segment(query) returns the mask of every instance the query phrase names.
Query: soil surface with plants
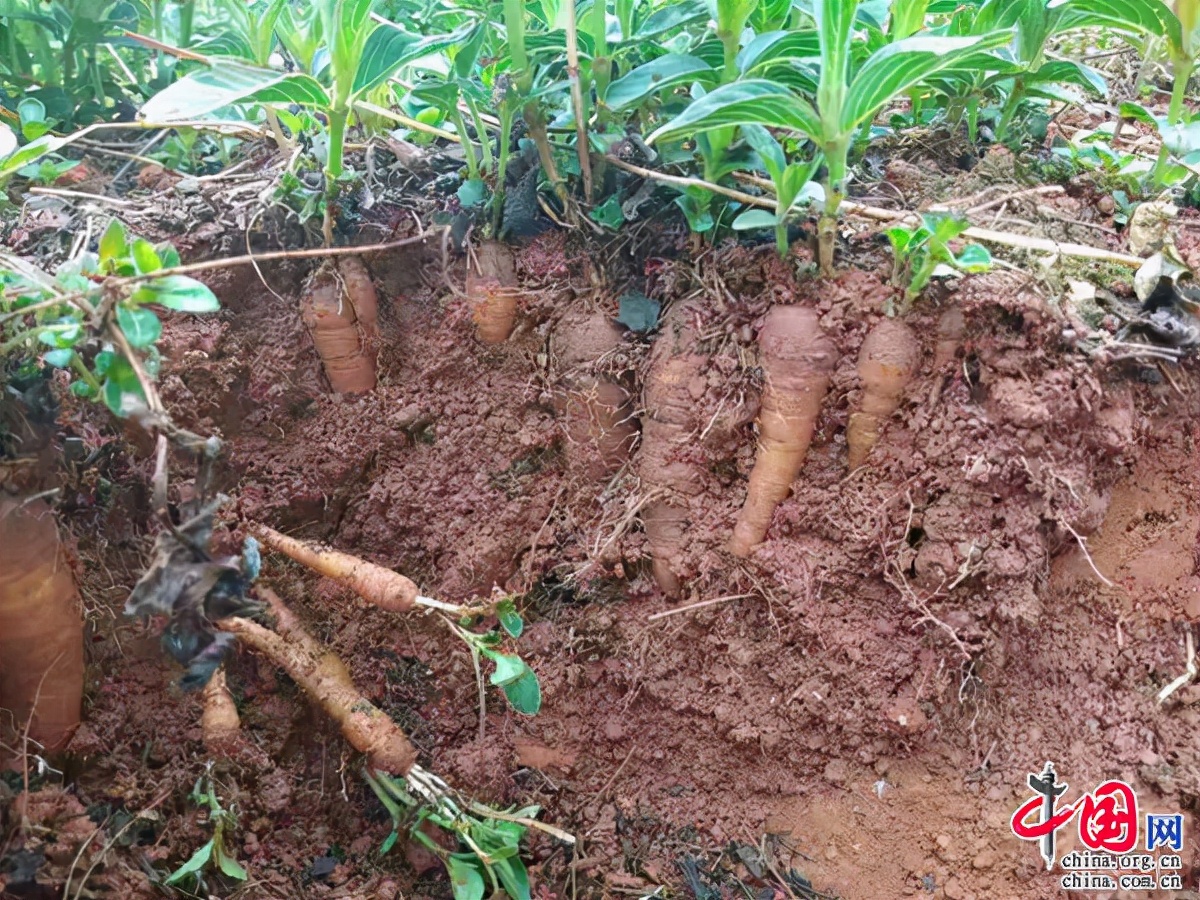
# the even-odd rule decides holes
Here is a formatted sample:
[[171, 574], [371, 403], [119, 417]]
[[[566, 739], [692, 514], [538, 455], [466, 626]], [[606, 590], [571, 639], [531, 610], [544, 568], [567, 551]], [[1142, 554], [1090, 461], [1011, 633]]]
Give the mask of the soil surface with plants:
[[[318, 663], [299, 673], [220, 620], [273, 622], [252, 600], [273, 594], [354, 682], [346, 714], [379, 711], [411, 740], [419, 766], [474, 802], [554, 827], [523, 830], [519, 846], [532, 897], [944, 898], [970, 900], [1067, 896], [1032, 844], [1014, 837], [1009, 822], [1048, 759], [1075, 795], [1112, 778], [1133, 786], [1143, 811], [1184, 814], [1181, 883], [1195, 890], [1200, 873], [1200, 703], [1193, 630], [1200, 617], [1200, 384], [1190, 342], [1155, 326], [1143, 279], [1180, 294], [1173, 327], [1200, 328], [1186, 270], [1200, 271], [1194, 158], [1180, 209], [1133, 190], [1084, 137], [1119, 117], [1098, 102], [1057, 107], [1039, 132], [1001, 97], [991, 125], [1021, 127], [1016, 151], [975, 134], [977, 122], [908, 121], [859, 152], [840, 216], [779, 213], [712, 236], [697, 228], [696, 184], [671, 187], [626, 146], [598, 153], [627, 208], [617, 229], [596, 215], [573, 219], [530, 145], [513, 145], [532, 210], [512, 210], [525, 189], [510, 179], [504, 219], [537, 223], [496, 250], [488, 225], [456, 231], [478, 172], [444, 190], [445, 144], [419, 149], [395, 139], [347, 147], [347, 166], [372, 173], [378, 193], [332, 213], [338, 195], [313, 190], [307, 217], [260, 199], [287, 162], [265, 136], [244, 140], [227, 169], [206, 176], [76, 148], [90, 180], [47, 188], [6, 218], [4, 265], [18, 255], [51, 272], [82, 244], [99, 252], [100, 268], [61, 286], [78, 294], [107, 277], [157, 293], [162, 332], [132, 346], [153, 361], [147, 413], [122, 404], [146, 373], [69, 343], [70, 322], [52, 324], [35, 352], [75, 351], [35, 394], [7, 365], [0, 483], [61, 526], [61, 560], [79, 585], [86, 669], [82, 721], [61, 750], [43, 750], [14, 718], [0, 732], [0, 897], [464, 897], [463, 847], [388, 794], [379, 748], [357, 744], [314, 682], [345, 684]], [[212, 581], [164, 654], [163, 620], [127, 617], [126, 600], [171, 543], [162, 514], [179, 523], [217, 493], [226, 496], [195, 565], [219, 564], [229, 606], [216, 613]], [[403, 573], [420, 595], [392, 608], [277, 551], [265, 527]], [[770, 176], [722, 182], [742, 197], [783, 196], [771, 154], [795, 154], [751, 116], [745, 137]], [[1131, 109], [1108, 153], [1135, 152], [1167, 126]], [[113, 315], [128, 338], [149, 327], [112, 294], [91, 322]], [[151, 280], [160, 267], [189, 270], [220, 306], [185, 285]], [[282, 252], [321, 243], [321, 231], [362, 255]], [[537, 677], [536, 716], [510, 687], [530, 669]], [[261, 260], [203, 272], [188, 266], [251, 252]], [[713, 130], [698, 100], [672, 126]], [[28, 561], [0, 545], [0, 585]], [[465, 134], [474, 99], [437, 124]], [[334, 89], [313, 107], [345, 129]], [[1073, 826], [1058, 833], [1058, 856], [1083, 848]], [[1196, 897], [1195, 892], [1112, 892], [1095, 897]], [[211, 466], [195, 462], [205, 437], [220, 438]], [[181, 662], [205, 690], [180, 691]], [[911, 96], [887, 109], [918, 119]], [[531, 138], [548, 123], [524, 110]]]

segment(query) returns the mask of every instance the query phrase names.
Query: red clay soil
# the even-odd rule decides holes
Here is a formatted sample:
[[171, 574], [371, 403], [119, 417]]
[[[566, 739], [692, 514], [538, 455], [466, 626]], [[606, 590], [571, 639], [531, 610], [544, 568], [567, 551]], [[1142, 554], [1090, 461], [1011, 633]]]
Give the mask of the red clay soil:
[[[655, 586], [637, 516], [644, 493], [633, 464], [597, 482], [556, 405], [558, 320], [617, 310], [614, 295], [591, 290], [569, 251], [555, 238], [519, 256], [526, 283], [556, 286], [503, 346], [480, 346], [464, 299], [448, 292], [437, 260], [417, 280], [418, 258], [368, 259], [381, 289], [379, 387], [364, 398], [330, 397], [297, 306], [301, 269], [268, 269], [272, 292], [244, 272], [217, 285], [226, 310], [214, 319], [173, 319], [164, 338], [164, 400], [182, 424], [226, 439], [222, 488], [237, 498], [229, 514], [330, 543], [410, 575], [431, 596], [456, 602], [500, 588], [517, 594], [529, 625], [518, 646], [540, 677], [545, 703], [536, 718], [517, 716], [490, 692], [482, 740], [471, 657], [435, 616], [390, 616], [272, 556], [263, 576], [346, 661], [361, 689], [409, 730], [427, 768], [487, 803], [542, 805], [542, 818], [579, 836], [576, 854], [534, 834], [528, 852], [536, 897], [641, 896], [666, 883], [672, 896], [691, 896], [678, 860], [773, 838], [775, 867], [802, 871], [818, 890], [850, 900], [919, 896], [990, 900], [1063, 896], [1033, 847], [1010, 834], [1009, 816], [1028, 795], [1025, 778], [1050, 758], [1074, 795], [1110, 777], [1129, 781], [1147, 811], [1186, 813], [1184, 884], [1200, 872], [1194, 815], [1200, 791], [1200, 686], [1186, 687], [1161, 707], [1154, 694], [1186, 669], [1184, 631], [1200, 618], [1200, 463], [1195, 422], [1200, 385], [1191, 363], [1166, 372], [1095, 361], [1070, 344], [1071, 318], [1035, 280], [1003, 271], [925, 296], [908, 319], [923, 343], [922, 366], [864, 468], [847, 472], [844, 428], [858, 401], [857, 350], [893, 290], [871, 271], [848, 270], [833, 284], [794, 278], [769, 250], [725, 249], [693, 263], [647, 260], [645, 292], [695, 309], [694, 440], [679, 452], [694, 465], [681, 598], [668, 602]], [[155, 807], [138, 838], [100, 855], [112, 827], [81, 854], [74, 878], [96, 861], [85, 896], [154, 896], [139, 862], [175, 868], [210, 834], [185, 796], [209, 760], [199, 740], [200, 702], [167, 691], [173, 672], [149, 632], [119, 616], [150, 539], [102, 526], [80, 537], [85, 593], [96, 635], [84, 729], [75, 740], [70, 794], [48, 788], [29, 797], [26, 816], [45, 827], [15, 839], [48, 855], [41, 879], [62, 886], [82, 839], [81, 814]], [[449, 897], [444, 875], [414, 848], [376, 855], [391, 827], [347, 747], [284, 677], [245, 651], [230, 666], [229, 681], [243, 717], [244, 749], [213, 768], [220, 795], [240, 816], [236, 852], [251, 874], [243, 897]], [[841, 355], [806, 463], [759, 550], [745, 562], [724, 552], [754, 457], [755, 329], [771, 302], [813, 306]], [[637, 395], [653, 341], [631, 335], [593, 368]], [[756, 892], [778, 880], [729, 863], [724, 864]], [[659, 618], [671, 608], [722, 598], [722, 602]]]

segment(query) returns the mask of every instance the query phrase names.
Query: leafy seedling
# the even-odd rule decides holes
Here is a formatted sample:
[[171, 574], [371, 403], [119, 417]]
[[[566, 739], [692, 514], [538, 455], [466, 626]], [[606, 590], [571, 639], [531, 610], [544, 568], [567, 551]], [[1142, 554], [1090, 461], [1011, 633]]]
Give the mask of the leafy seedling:
[[921, 225], [914, 229], [897, 226], [888, 229], [886, 233], [894, 252], [893, 284], [906, 288], [901, 312], [907, 311], [932, 278], [949, 276], [959, 273], [976, 273], [989, 271], [993, 260], [987, 249], [980, 244], [968, 243], [959, 254], [954, 254], [949, 243], [971, 227], [966, 220], [943, 214], [922, 214]]
[[[505, 633], [514, 640], [522, 634], [524, 622], [511, 598], [503, 598], [493, 608], [502, 629], [479, 633], [466, 630], [473, 620], [469, 617], [462, 619], [458, 625], [447, 620], [451, 628], [469, 647], [478, 674], [480, 658], [486, 658], [495, 665], [489, 679], [490, 684], [501, 689], [511, 707], [520, 714], [536, 716], [541, 706], [541, 690], [536, 674], [517, 654], [502, 651]], [[483, 700], [481, 682], [481, 705]]]
[[188, 860], [165, 879], [163, 884], [167, 886], [191, 885], [203, 890], [205, 873], [214, 870], [236, 881], [246, 881], [248, 874], [244, 867], [240, 865], [228, 846], [230, 835], [237, 827], [236, 813], [222, 807], [210, 777], [206, 775], [198, 780], [189, 799], [194, 803], [207, 808], [209, 821], [213, 828], [213, 837], [194, 852]]
[[[511, 900], [530, 900], [531, 894], [527, 870], [520, 856], [520, 842], [528, 828], [521, 820], [531, 820], [539, 813], [539, 806], [530, 806], [507, 814], [471, 804], [471, 813], [461, 809], [450, 800], [444, 800], [435, 808], [419, 800], [408, 790], [404, 779], [366, 770], [363, 775], [392, 818], [393, 830], [380, 848], [381, 856], [394, 847], [407, 819], [412, 837], [441, 859], [449, 875], [455, 900], [480, 900], [502, 889]], [[450, 851], [427, 834], [423, 827], [427, 823], [433, 824], [457, 838], [457, 849]]]

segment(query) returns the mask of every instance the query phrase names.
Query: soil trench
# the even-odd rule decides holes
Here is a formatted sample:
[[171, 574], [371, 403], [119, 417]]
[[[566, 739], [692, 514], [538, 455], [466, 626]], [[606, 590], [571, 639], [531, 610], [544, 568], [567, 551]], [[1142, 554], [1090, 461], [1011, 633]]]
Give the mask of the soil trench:
[[[472, 660], [436, 616], [396, 617], [368, 607], [343, 589], [268, 554], [263, 577], [342, 658], [365, 695], [404, 725], [427, 767], [486, 803], [543, 806], [541, 817], [581, 838], [575, 854], [536, 834], [528, 851], [536, 897], [642, 895], [687, 882], [680, 859], [715, 860], [726, 847], [773, 847], [772, 858], [832, 897], [1048, 898], [1065, 896], [1033, 847], [1010, 833], [1010, 815], [1029, 796], [1025, 778], [1051, 758], [1074, 795], [1112, 777], [1130, 782], [1146, 810], [1185, 813], [1184, 883], [1200, 872], [1194, 811], [1200, 791], [1199, 686], [1186, 687], [1161, 707], [1154, 695], [1185, 669], [1185, 632], [1200, 616], [1200, 469], [1194, 421], [1200, 384], [1189, 366], [1154, 384], [1137, 370], [1096, 366], [1062, 336], [1070, 315], [1052, 310], [1030, 278], [997, 272], [929, 293], [906, 320], [922, 341], [919, 367], [862, 468], [848, 472], [845, 428], [860, 399], [857, 353], [892, 290], [875, 271], [848, 270], [833, 284], [799, 279], [769, 251], [735, 247], [718, 252], [726, 302], [698, 305], [686, 339], [699, 367], [686, 383], [693, 431], [672, 459], [689, 470], [677, 599], [657, 587], [638, 515], [648, 497], [635, 465], [592, 460], [558, 399], [569, 382], [556, 350], [560, 320], [617, 315], [617, 297], [584, 287], [575, 254], [553, 236], [518, 254], [518, 274], [556, 288], [525, 311], [511, 339], [489, 347], [476, 340], [470, 307], [439, 283], [393, 277], [421, 260], [368, 260], [380, 288], [378, 386], [364, 397], [330, 396], [296, 299], [303, 271], [268, 270], [274, 293], [239, 275], [218, 286], [225, 311], [215, 319], [172, 318], [163, 337], [163, 398], [181, 425], [226, 439], [221, 488], [236, 498], [227, 520], [256, 520], [298, 537], [317, 538], [408, 575], [431, 597], [460, 602], [498, 589], [514, 594], [528, 624], [519, 647], [543, 685], [542, 712], [519, 717], [490, 688], [482, 740]], [[245, 651], [228, 668], [246, 745], [215, 771], [240, 820], [236, 850], [258, 885], [247, 896], [450, 896], [447, 883], [416, 846], [379, 857], [390, 824], [342, 741], [283, 676]], [[101, 808], [140, 810], [166, 789], [165, 831], [137, 848], [148, 860], [178, 865], [206, 834], [184, 801], [201, 759], [199, 700], [165, 693], [174, 675], [151, 633], [118, 617], [148, 545], [134, 504], [75, 525], [93, 637], [86, 722], [73, 744], [80, 786], [58, 798], [60, 824]], [[755, 331], [771, 302], [813, 307], [839, 354], [805, 465], [755, 553], [737, 561], [725, 549], [754, 459]], [[620, 387], [638, 413], [655, 337], [628, 332], [587, 371]], [[684, 264], [650, 259], [642, 275], [653, 299], [680, 304], [700, 286]], [[122, 896], [152, 896], [136, 865], [105, 869], [99, 881]], [[1077, 846], [1069, 827], [1059, 834], [1060, 854]]]

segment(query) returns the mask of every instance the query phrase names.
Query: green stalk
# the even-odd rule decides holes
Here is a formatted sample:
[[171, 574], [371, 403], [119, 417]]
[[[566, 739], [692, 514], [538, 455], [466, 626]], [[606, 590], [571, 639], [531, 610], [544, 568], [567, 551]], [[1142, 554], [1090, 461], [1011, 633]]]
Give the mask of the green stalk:
[[[587, 101], [582, 90], [578, 44], [578, 33], [575, 10], [574, 0], [566, 0], [566, 42], [567, 68], [573, 109], [576, 121], [576, 149], [580, 166], [585, 201], [590, 203], [593, 193], [593, 183], [587, 126], [589, 117]], [[603, 5], [602, 0], [594, 0], [598, 4]]]
[[777, 220], [775, 228], [776, 245], [781, 258], [786, 257], [789, 249], [789, 245], [787, 233], [787, 222], [786, 217], [782, 217], [777, 214]]
[[482, 169], [488, 173], [494, 171], [494, 158], [491, 146], [491, 142], [477, 105], [473, 98], [465, 97], [464, 99], [472, 118], [482, 153], [483, 161]]
[[723, 46], [723, 66], [721, 78], [721, 84], [728, 84], [736, 80], [738, 74], [736, 60], [740, 47], [740, 34], [732, 34], [718, 31], [718, 36]]
[[615, 10], [621, 30], [621, 35], [624, 40], [629, 40], [633, 34], [633, 26], [634, 0], [616, 0]]
[[192, 41], [195, 6], [196, 0], [183, 0], [180, 4], [180, 13], [179, 46], [183, 49], [189, 47]]
[[529, 63], [525, 45], [524, 4], [519, 0], [504, 0], [504, 18], [508, 39], [509, 53], [512, 63], [511, 68], [517, 78], [517, 86], [522, 94], [528, 94], [532, 83], [532, 74], [529, 70]]
[[333, 245], [333, 233], [332, 229], [333, 213], [339, 194], [339, 179], [343, 172], [343, 165], [345, 134], [350, 110], [347, 103], [338, 103], [328, 111], [329, 123], [329, 139], [328, 154], [325, 170], [325, 208], [323, 226], [323, 231], [326, 248]]
[[826, 197], [823, 211], [818, 221], [818, 254], [821, 276], [831, 277], [835, 274], [833, 262], [836, 240], [838, 216], [840, 205], [845, 195], [849, 141], [848, 136], [841, 136], [829, 142], [824, 149], [828, 171], [825, 189]]
[[92, 390], [97, 397], [101, 394], [102, 389], [100, 384], [94, 375], [87, 367], [76, 352], [71, 358], [71, 367], [76, 373]]
[[1172, 125], [1180, 124], [1183, 118], [1185, 94], [1191, 77], [1198, 61], [1180, 54], [1174, 61], [1174, 81], [1168, 115], [1168, 122]]
[[570, 198], [563, 180], [554, 161], [551, 147], [549, 142], [545, 118], [540, 106], [536, 102], [525, 105], [524, 117], [530, 137], [534, 142], [543, 168], [555, 192], [565, 211], [570, 215]]
[[499, 233], [500, 223], [506, 192], [506, 179], [509, 160], [512, 131], [516, 110], [515, 103], [507, 97], [499, 109], [499, 117], [501, 122], [500, 139], [493, 203], [491, 237], [496, 237]]
[[[475, 147], [468, 134], [465, 121], [461, 111], [456, 104], [451, 108], [451, 119], [460, 138], [460, 144], [463, 149], [469, 179], [476, 181], [479, 177], [479, 164]], [[483, 136], [486, 141], [486, 136]]]
[[[611, 79], [611, 61], [606, 36], [606, 0], [594, 0], [592, 11], [592, 19], [591, 28], [595, 49], [592, 66], [592, 75], [598, 100], [597, 117], [597, 128], [602, 130], [609, 117], [609, 111], [604, 102]], [[618, 0], [618, 15], [622, 3]]]
[[998, 143], [1002, 143], [1007, 139], [1010, 126], [1018, 108], [1024, 97], [1025, 86], [1022, 79], [1018, 76], [1014, 81], [1014, 85], [1004, 106], [996, 130], [995, 138]]

